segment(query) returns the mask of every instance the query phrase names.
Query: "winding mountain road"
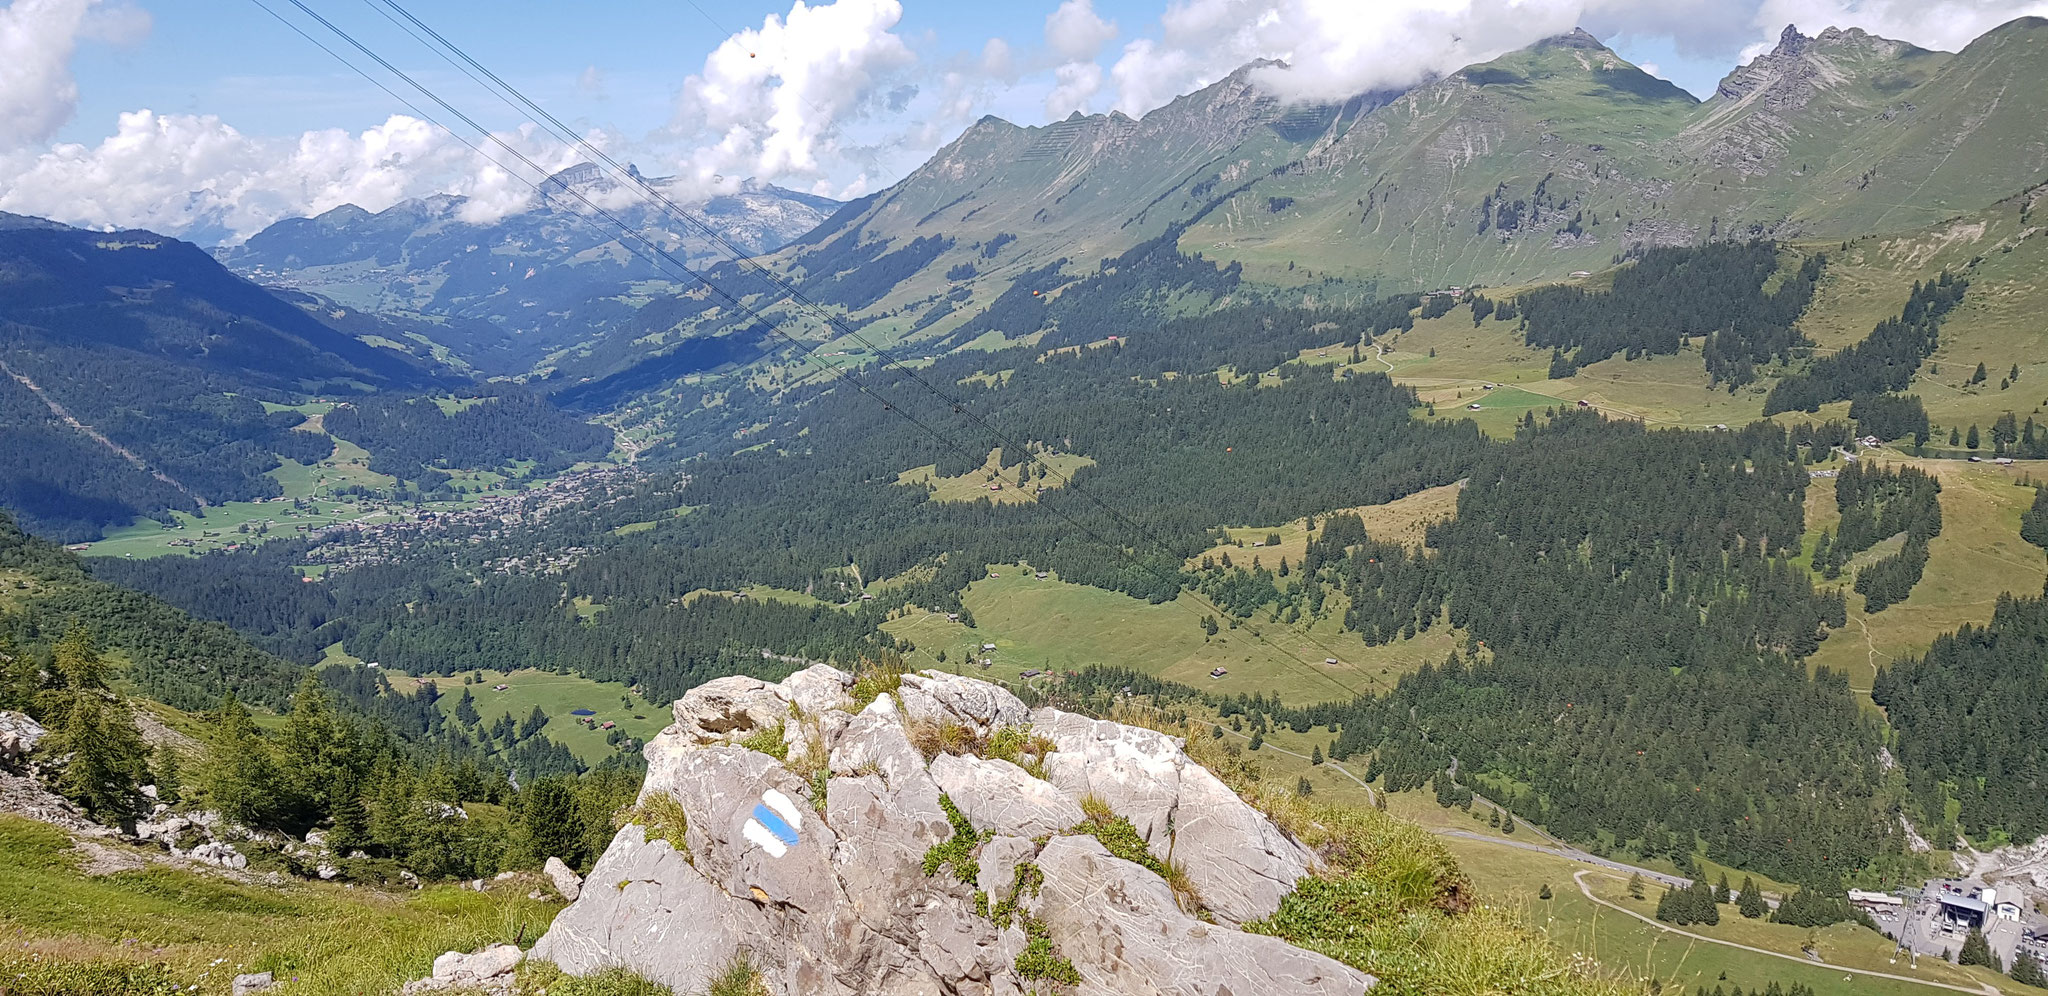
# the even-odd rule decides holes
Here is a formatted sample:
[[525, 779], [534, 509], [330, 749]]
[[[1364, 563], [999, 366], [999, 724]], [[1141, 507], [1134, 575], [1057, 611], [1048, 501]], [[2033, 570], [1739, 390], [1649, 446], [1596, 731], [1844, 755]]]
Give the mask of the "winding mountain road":
[[1851, 974], [1903, 982], [1973, 994], [1977, 996], [2002, 996], [2002, 991], [1987, 983], [1975, 988], [1939, 982], [1907, 976], [1836, 965], [1695, 933], [1662, 923], [1634, 911], [1597, 897], [1584, 878], [1591, 870], [1582, 870], [1574, 873], [1574, 879], [1585, 898], [1599, 905], [1624, 914], [1660, 930], [1692, 939], [1734, 948], [1753, 953], [1786, 960], [1811, 967], [1819, 967]]

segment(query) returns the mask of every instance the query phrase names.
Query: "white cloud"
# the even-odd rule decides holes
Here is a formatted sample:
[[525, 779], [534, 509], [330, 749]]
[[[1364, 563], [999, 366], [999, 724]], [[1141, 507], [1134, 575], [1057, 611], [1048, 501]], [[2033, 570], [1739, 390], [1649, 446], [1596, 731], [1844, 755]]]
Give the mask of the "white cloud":
[[[1835, 24], [1951, 50], [2012, 16], [2048, 13], [2048, 0], [1586, 0], [1159, 0], [1160, 19], [1134, 37], [1095, 10], [1094, 0], [1036, 0], [1046, 13], [1042, 39], [989, 38], [978, 50], [937, 55], [925, 34], [901, 34], [902, 0], [793, 0], [789, 10], [724, 40], [680, 86], [669, 127], [635, 142], [605, 134], [602, 146], [655, 172], [680, 171], [679, 195], [698, 196], [755, 177], [845, 198], [884, 186], [991, 109], [1026, 121], [1109, 105], [1137, 116], [1258, 58], [1284, 59], [1291, 69], [1262, 71], [1259, 82], [1288, 98], [1329, 99], [1449, 72], [1583, 24], [1604, 36], [1672, 41], [1663, 69], [1697, 76], [1700, 66], [1766, 51], [1788, 21], [1810, 34]], [[364, 131], [316, 130], [297, 136], [250, 136], [211, 116], [132, 111], [99, 143], [45, 145], [74, 116], [79, 94], [70, 63], [82, 43], [132, 43], [149, 32], [149, 16], [129, 0], [0, 0], [0, 208], [81, 224], [148, 227], [172, 233], [246, 235], [277, 219], [353, 203], [375, 211], [409, 197], [455, 192], [469, 198], [463, 214], [479, 221], [522, 209], [531, 201], [526, 170], [495, 166], [428, 123], [399, 115]], [[582, 158], [529, 125], [504, 135], [550, 171]], [[603, 72], [591, 65], [574, 78], [579, 95], [602, 100], [610, 86]]]
[[1074, 110], [1087, 110], [1093, 97], [1102, 87], [1106, 75], [1097, 59], [1103, 48], [1117, 37], [1119, 30], [1115, 22], [1102, 19], [1093, 8], [1093, 0], [1064, 0], [1045, 20], [1045, 38], [1049, 53], [1059, 61], [1053, 70], [1054, 84], [1043, 101], [1047, 118], [1058, 118]]
[[1660, 66], [1656, 63], [1647, 61], [1639, 64], [1638, 68], [1648, 75], [1660, 78], [1664, 78]]
[[[158, 114], [143, 110], [121, 114], [115, 133], [96, 146], [62, 143], [44, 152], [0, 156], [0, 168], [12, 179], [0, 194], [0, 210], [34, 214], [88, 227], [141, 227], [175, 234], [205, 228], [244, 237], [281, 218], [313, 214], [351, 203], [376, 212], [408, 198], [451, 192], [470, 198], [461, 211], [466, 220], [487, 221], [525, 208], [532, 193], [531, 172], [499, 148], [483, 146], [512, 169], [497, 167], [430, 123], [401, 115], [355, 135], [339, 129], [309, 131], [293, 140], [247, 136], [212, 116]], [[498, 136], [549, 172], [577, 162], [574, 152], [529, 130]]]
[[1174, 95], [1206, 84], [1257, 58], [1279, 59], [1290, 67], [1262, 73], [1261, 83], [1290, 98], [1333, 99], [1380, 87], [1409, 85], [1428, 74], [1452, 71], [1573, 28], [1584, 6], [1580, 0], [1389, 0], [1370, 4], [1347, 0], [1172, 0], [1161, 20], [1161, 37], [1129, 43], [1112, 71], [1118, 87], [1116, 105], [1127, 113], [1140, 114]]
[[814, 7], [797, 0], [786, 18], [769, 15], [760, 29], [747, 29], [728, 38], [705, 61], [702, 71], [684, 81], [674, 127], [679, 138], [701, 140], [685, 161], [687, 178], [704, 184], [717, 175], [820, 176], [827, 172], [846, 122], [870, 113], [876, 100], [890, 100], [882, 84], [917, 60], [906, 43], [893, 30], [903, 14], [898, 0], [842, 0]]
[[1046, 19], [1045, 38], [1053, 53], [1067, 63], [1094, 59], [1119, 33], [1115, 22], [1103, 19], [1094, 11], [1092, 0], [1065, 0]]
[[1773, 44], [1783, 26], [1794, 24], [1811, 36], [1830, 26], [1859, 27], [1880, 36], [1913, 42], [1924, 47], [1955, 51], [1992, 28], [2020, 16], [2048, 16], [2048, 0], [1763, 0], [1752, 23]]
[[15, 0], [0, 10], [0, 152], [48, 140], [73, 116], [79, 92], [69, 64], [81, 38], [124, 44], [134, 43], [149, 32], [149, 14], [126, 4], [103, 4], [98, 0]]

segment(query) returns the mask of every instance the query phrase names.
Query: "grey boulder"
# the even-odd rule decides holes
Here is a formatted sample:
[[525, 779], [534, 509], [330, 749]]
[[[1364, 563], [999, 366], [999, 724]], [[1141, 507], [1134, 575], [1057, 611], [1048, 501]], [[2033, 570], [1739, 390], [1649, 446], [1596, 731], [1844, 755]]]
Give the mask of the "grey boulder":
[[556, 891], [566, 900], [572, 903], [579, 897], [583, 883], [582, 879], [564, 862], [560, 858], [551, 856], [546, 861], [543, 869], [544, 873], [556, 887]]

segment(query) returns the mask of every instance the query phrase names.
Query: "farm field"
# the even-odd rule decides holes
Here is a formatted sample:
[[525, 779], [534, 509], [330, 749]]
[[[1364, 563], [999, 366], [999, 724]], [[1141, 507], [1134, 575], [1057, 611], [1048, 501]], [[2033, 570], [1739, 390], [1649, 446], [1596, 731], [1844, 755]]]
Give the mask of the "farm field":
[[[470, 673], [481, 675], [478, 683], [465, 685], [461, 675], [415, 678], [398, 671], [387, 671], [395, 690], [408, 692], [422, 682], [434, 683], [443, 694], [437, 703], [451, 722], [464, 687], [470, 690], [482, 723], [488, 725], [504, 714], [522, 722], [537, 705], [551, 718], [543, 732], [570, 749], [584, 764], [594, 764], [616, 752], [600, 725], [610, 720], [640, 743], [652, 738], [672, 721], [667, 704], [652, 704], [617, 682], [601, 682], [579, 676], [525, 669], [503, 672], [488, 669]], [[570, 712], [589, 708], [599, 729], [585, 728]], [[492, 691], [492, 686], [502, 683], [510, 686], [504, 692]]]
[[[1119, 593], [1032, 576], [1030, 568], [998, 564], [995, 577], [973, 582], [963, 600], [977, 627], [946, 620], [945, 614], [915, 611], [883, 624], [885, 631], [916, 644], [915, 666], [975, 672], [965, 656], [986, 642], [996, 644], [988, 677], [1013, 682], [1024, 669], [1078, 670], [1093, 664], [1128, 667], [1217, 693], [1253, 692], [1276, 693], [1290, 703], [1309, 703], [1349, 697], [1353, 691], [1386, 690], [1402, 674], [1447, 655], [1458, 640], [1445, 626], [1388, 647], [1366, 648], [1353, 636], [1337, 634], [1337, 610], [1306, 633], [1281, 624], [1255, 621], [1206, 639], [1199, 620], [1212, 612], [1188, 594], [1176, 602], [1156, 605]], [[1338, 651], [1341, 665], [1325, 669], [1326, 645]], [[1209, 672], [1220, 665], [1231, 672], [1222, 679], [1210, 679]], [[949, 655], [943, 664], [934, 657], [941, 649]], [[1262, 633], [1271, 644], [1247, 631]]]

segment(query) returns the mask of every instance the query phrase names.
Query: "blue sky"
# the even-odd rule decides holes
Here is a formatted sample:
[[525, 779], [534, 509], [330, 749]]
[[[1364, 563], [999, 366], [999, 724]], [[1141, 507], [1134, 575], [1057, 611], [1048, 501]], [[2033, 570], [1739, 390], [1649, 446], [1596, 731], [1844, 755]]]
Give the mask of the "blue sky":
[[[177, 113], [217, 115], [248, 133], [282, 134], [320, 127], [365, 128], [403, 109], [391, 98], [293, 33], [248, 0], [177, 0], [146, 4], [153, 23], [149, 36], [137, 45], [87, 44], [74, 61], [81, 91], [77, 114], [58, 135], [64, 141], [93, 143], [103, 136], [118, 113], [138, 108]], [[563, 118], [639, 133], [665, 125], [673, 109], [675, 89], [706, 53], [735, 31], [787, 13], [789, 3], [758, 0], [677, 0], [601, 5], [515, 0], [486, 5], [470, 0], [417, 0], [406, 7]], [[1021, 39], [1038, 35], [1055, 3], [923, 3], [907, 1], [898, 33], [935, 58], [978, 50], [988, 38]], [[458, 77], [360, 2], [330, 2], [313, 7], [361, 36], [404, 68], [447, 86]], [[1682, 57], [1668, 37], [1614, 35], [1609, 41], [1632, 62], [1653, 64], [1661, 74], [1703, 97], [1732, 65], [1733, 55]], [[1092, 8], [1129, 35], [1156, 24], [1165, 5], [1154, 0], [1099, 0]], [[1019, 92], [1008, 117], [1037, 124], [1045, 117], [1035, 98]], [[598, 67], [603, 85], [594, 93], [577, 83], [589, 67]], [[266, 0], [273, 8], [296, 16], [288, 2]]]
[[[889, 185], [984, 113], [1031, 125], [1075, 111], [1140, 114], [1258, 57], [1286, 58], [1294, 68], [1275, 83], [1289, 99], [1325, 99], [1454, 70], [1582, 24], [1625, 56], [1702, 97], [1736, 64], [1767, 48], [1788, 21], [1811, 33], [1837, 23], [1950, 50], [2013, 15], [2048, 12], [2048, 0], [1448, 0], [821, 0], [632, 0], [588, 6], [530, 0], [399, 0], [407, 9], [605, 147], [704, 194], [753, 176], [833, 196], [850, 197]], [[209, 238], [241, 238], [274, 220], [352, 203], [378, 210], [404, 198], [445, 191], [466, 195], [478, 219], [523, 208], [531, 180], [492, 166], [246, 0], [0, 0], [0, 141], [0, 210], [40, 214], [77, 224], [135, 226]], [[394, 26], [377, 0], [303, 0], [550, 169], [579, 158]], [[261, 0], [333, 47], [357, 56], [284, 0]]]

